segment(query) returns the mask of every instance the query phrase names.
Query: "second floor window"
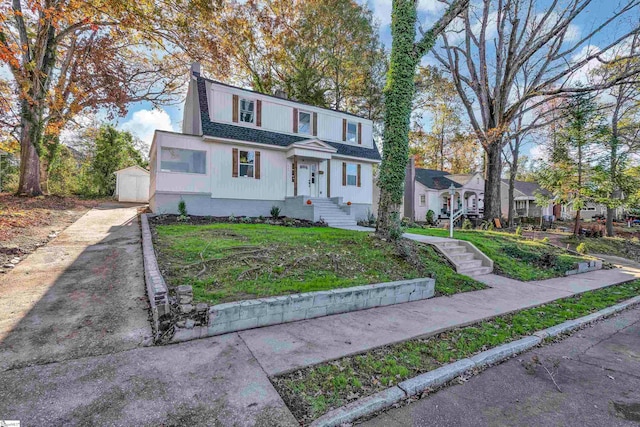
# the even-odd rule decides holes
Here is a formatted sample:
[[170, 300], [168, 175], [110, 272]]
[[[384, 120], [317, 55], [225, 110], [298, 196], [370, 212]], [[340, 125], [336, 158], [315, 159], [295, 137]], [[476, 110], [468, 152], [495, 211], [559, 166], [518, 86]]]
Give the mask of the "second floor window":
[[298, 111], [298, 132], [300, 133], [307, 134], [311, 134], [312, 129], [311, 128], [311, 113], [302, 111]]
[[247, 123], [254, 123], [254, 101], [246, 99], [241, 99], [239, 104], [240, 108], [240, 121]]
[[245, 177], [254, 178], [254, 167], [255, 151], [244, 151], [242, 149], [239, 153], [239, 177]]
[[347, 139], [346, 137], [347, 142], [356, 143], [357, 139], [357, 123], [353, 122], [348, 122], [347, 125]]

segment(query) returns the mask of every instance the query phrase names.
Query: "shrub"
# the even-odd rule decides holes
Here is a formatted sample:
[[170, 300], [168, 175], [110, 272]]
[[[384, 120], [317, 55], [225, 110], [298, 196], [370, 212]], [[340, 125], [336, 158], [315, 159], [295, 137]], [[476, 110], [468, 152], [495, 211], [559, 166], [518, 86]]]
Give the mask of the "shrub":
[[548, 237], [544, 237], [541, 241], [546, 244], [548, 244], [550, 241]]
[[489, 221], [487, 226], [487, 230], [491, 231], [495, 230], [495, 226], [493, 221]]
[[369, 210], [368, 209], [367, 216], [367, 221], [369, 225], [375, 225], [376, 221], [376, 218], [374, 214]]
[[583, 242], [579, 244], [578, 244], [576, 248], [576, 251], [581, 254], [583, 254], [583, 255], [587, 253], [587, 247], [585, 243]]
[[473, 226], [470, 220], [466, 218], [465, 218], [462, 224], [462, 229], [466, 230], [470, 230], [473, 229]]
[[390, 220], [391, 220], [389, 230], [389, 236], [391, 240], [397, 240], [401, 238], [405, 231], [405, 228], [402, 223], [397, 212], [392, 213]]
[[228, 217], [228, 221], [230, 222], [234, 222], [236, 221], [236, 217], [232, 214]]
[[182, 198], [178, 204], [178, 211], [180, 216], [187, 216], [187, 210], [186, 203]]
[[435, 214], [433, 210], [428, 210], [426, 214], [426, 222], [430, 225], [432, 226], [435, 225]]
[[522, 237], [522, 227], [520, 226], [518, 226], [515, 231], [515, 235], [519, 237]]
[[278, 219], [280, 216], [281, 211], [279, 206], [275, 205], [274, 205], [271, 207], [270, 214], [273, 219]]

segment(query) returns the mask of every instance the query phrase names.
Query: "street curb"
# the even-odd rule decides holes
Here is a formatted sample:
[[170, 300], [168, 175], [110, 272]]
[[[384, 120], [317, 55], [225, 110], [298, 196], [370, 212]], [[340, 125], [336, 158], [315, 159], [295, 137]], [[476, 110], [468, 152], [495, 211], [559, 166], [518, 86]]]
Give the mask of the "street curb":
[[536, 332], [529, 336], [513, 341], [464, 359], [446, 365], [402, 382], [397, 385], [367, 397], [352, 402], [329, 412], [312, 422], [310, 427], [337, 427], [388, 408], [408, 397], [419, 394], [430, 388], [441, 386], [467, 371], [474, 368], [480, 368], [501, 362], [538, 345], [547, 337], [553, 337], [571, 331], [598, 320], [624, 310], [629, 307], [640, 303], [640, 295], [630, 299], [586, 316], [576, 319], [570, 320], [558, 325]]

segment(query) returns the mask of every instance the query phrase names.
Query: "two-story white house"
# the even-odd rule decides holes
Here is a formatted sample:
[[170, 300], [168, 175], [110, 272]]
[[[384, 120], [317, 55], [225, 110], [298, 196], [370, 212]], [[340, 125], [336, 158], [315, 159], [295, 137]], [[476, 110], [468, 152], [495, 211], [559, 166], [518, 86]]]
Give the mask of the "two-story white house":
[[325, 220], [331, 225], [353, 225], [357, 219], [364, 218], [372, 207], [373, 181], [373, 167], [381, 158], [372, 138], [372, 121], [344, 112], [317, 107], [220, 83], [202, 77], [197, 63], [192, 68], [184, 112], [182, 133], [156, 131], [150, 151], [150, 209], [157, 213], [176, 213], [179, 201], [184, 199], [189, 214], [217, 216], [269, 216], [273, 205], [280, 207], [282, 215], [309, 220]]

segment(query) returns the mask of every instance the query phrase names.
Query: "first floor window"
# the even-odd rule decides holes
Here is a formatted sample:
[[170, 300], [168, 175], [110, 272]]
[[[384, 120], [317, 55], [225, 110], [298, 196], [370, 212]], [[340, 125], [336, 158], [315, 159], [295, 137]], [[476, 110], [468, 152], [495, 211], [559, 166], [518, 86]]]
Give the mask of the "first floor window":
[[240, 99], [240, 122], [253, 123], [254, 121], [254, 101], [246, 99]]
[[357, 165], [355, 164], [347, 164], [346, 170], [347, 178], [347, 185], [352, 186], [356, 186], [357, 184]]
[[425, 194], [421, 194], [420, 197], [420, 206], [426, 206], [426, 196]]
[[304, 134], [311, 134], [311, 113], [302, 111], [299, 111], [298, 114], [298, 132]]
[[357, 123], [353, 122], [348, 122], [347, 127], [347, 138], [346, 138], [348, 142], [355, 143], [357, 140]]
[[167, 147], [162, 147], [160, 156], [161, 164], [160, 169], [164, 172], [178, 172], [185, 173], [206, 174], [206, 151], [191, 150]]
[[239, 177], [247, 177], [254, 178], [254, 171], [255, 151], [247, 151], [239, 150]]

